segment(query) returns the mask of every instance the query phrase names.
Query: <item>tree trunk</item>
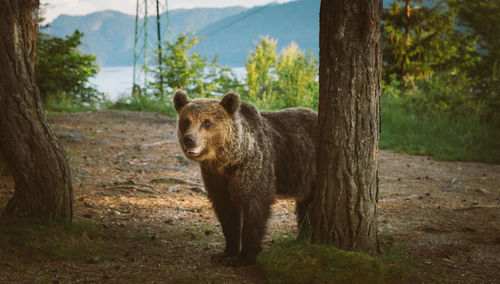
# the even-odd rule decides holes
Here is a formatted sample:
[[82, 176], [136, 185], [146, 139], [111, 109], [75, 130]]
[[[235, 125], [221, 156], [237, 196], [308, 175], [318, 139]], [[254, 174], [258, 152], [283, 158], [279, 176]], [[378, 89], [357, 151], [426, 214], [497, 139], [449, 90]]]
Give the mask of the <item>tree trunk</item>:
[[407, 45], [409, 46], [411, 42], [411, 38], [410, 23], [411, 11], [411, 7], [410, 0], [406, 0], [405, 9], [405, 23], [406, 41]]
[[318, 125], [319, 129], [317, 162], [318, 168], [317, 190], [314, 196], [312, 218], [313, 224], [311, 241], [330, 244], [346, 250], [364, 250], [372, 253], [379, 252], [377, 234], [378, 168], [379, 101], [381, 89], [381, 49], [379, 25], [382, 8], [382, 0], [322, 0], [320, 12], [320, 66], [319, 70], [320, 92]]
[[41, 105], [41, 99], [34, 79], [35, 45], [38, 31], [37, 12], [39, 0], [1, 0], [0, 5], [0, 149], [3, 157], [10, 167], [15, 183], [15, 194], [9, 202], [3, 214], [8, 216], [29, 218], [34, 217], [64, 223], [71, 223], [72, 213], [72, 188], [70, 171], [63, 146], [51, 130]]

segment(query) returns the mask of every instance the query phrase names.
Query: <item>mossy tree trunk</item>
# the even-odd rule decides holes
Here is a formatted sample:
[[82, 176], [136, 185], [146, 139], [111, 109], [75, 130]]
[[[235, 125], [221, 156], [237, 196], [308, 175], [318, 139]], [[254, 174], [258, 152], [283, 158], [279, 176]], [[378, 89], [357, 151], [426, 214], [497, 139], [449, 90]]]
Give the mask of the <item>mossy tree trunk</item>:
[[34, 79], [35, 46], [38, 30], [37, 13], [40, 0], [1, 0], [0, 5], [0, 150], [4, 159], [11, 168], [15, 184], [15, 194], [8, 203], [3, 215], [25, 218], [36, 218], [55, 221], [61, 223], [70, 223], [72, 216], [72, 188], [70, 171], [63, 146], [50, 129], [44, 112], [42, 108], [40, 95]]
[[312, 226], [312, 242], [331, 244], [345, 250], [364, 250], [373, 253], [378, 252], [377, 226], [378, 172], [379, 101], [381, 90], [381, 64], [380, 19], [382, 8], [382, 0], [322, 0], [320, 11], [320, 92], [318, 125], [319, 129], [318, 144], [318, 171], [317, 190], [313, 199]]

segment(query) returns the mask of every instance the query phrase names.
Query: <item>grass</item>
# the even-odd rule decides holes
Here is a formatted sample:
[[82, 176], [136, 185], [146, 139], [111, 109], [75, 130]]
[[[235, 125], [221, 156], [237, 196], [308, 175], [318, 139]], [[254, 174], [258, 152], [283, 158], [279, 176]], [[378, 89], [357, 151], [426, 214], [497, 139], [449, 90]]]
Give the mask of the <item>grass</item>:
[[46, 101], [44, 103], [44, 109], [49, 113], [68, 113], [88, 111], [96, 111], [96, 106], [92, 104], [76, 103], [71, 100], [68, 96], [62, 94], [57, 96], [56, 95], [52, 96], [48, 96]]
[[262, 253], [258, 260], [265, 272], [270, 283], [415, 283], [418, 274], [414, 266], [412, 258], [403, 250], [392, 249], [386, 250], [382, 255], [373, 257], [361, 252], [351, 252], [339, 250], [333, 247], [324, 245], [317, 245], [285, 238], [274, 242], [278, 243], [269, 251]]
[[3, 220], [0, 224], [0, 246], [1, 250], [9, 251], [16, 254], [24, 254], [33, 256], [50, 257], [57, 259], [76, 260], [86, 260], [94, 262], [98, 262], [113, 254], [114, 250], [112, 245], [104, 240], [100, 232], [98, 232], [94, 224], [90, 222], [82, 220], [76, 220], [70, 225], [63, 226], [54, 224], [49, 224], [34, 220], [26, 221], [21, 223], [17, 222]]
[[445, 113], [438, 114], [410, 112], [397, 105], [382, 103], [382, 130], [380, 144], [381, 149], [390, 149], [420, 155], [429, 155], [441, 160], [458, 161], [477, 161], [491, 163], [500, 163], [500, 128], [480, 122], [470, 115], [464, 113], [460, 118], [453, 119]]
[[173, 107], [170, 99], [157, 99], [153, 97], [149, 96], [142, 96], [140, 97], [136, 97], [122, 98], [113, 103], [114, 102], [107, 102], [105, 106], [108, 109], [121, 110], [138, 111], [158, 113], [173, 116], [175, 115], [175, 111]]

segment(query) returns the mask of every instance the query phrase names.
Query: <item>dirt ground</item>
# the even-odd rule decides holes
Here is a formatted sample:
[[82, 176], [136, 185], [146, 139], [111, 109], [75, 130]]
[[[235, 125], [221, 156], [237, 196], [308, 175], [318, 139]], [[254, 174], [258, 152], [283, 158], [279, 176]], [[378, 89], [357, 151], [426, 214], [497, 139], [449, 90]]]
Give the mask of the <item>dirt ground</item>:
[[[85, 219], [96, 223], [106, 239], [116, 245], [118, 252], [102, 261], [93, 259], [77, 261], [51, 259], [41, 263], [22, 256], [16, 256], [16, 262], [0, 257], [0, 282], [13, 282], [138, 283], [264, 283], [265, 279], [259, 265], [240, 268], [225, 267], [210, 261], [210, 256], [222, 250], [224, 242], [219, 226], [204, 192], [198, 165], [185, 159], [177, 144], [174, 119], [159, 115], [121, 111], [102, 111], [104, 112], [50, 115], [49, 119], [55, 132], [65, 145], [73, 175], [75, 219]], [[434, 282], [437, 272], [439, 282], [452, 283], [500, 283], [500, 165], [458, 162], [440, 162], [427, 157], [380, 151], [379, 238], [403, 245], [415, 256], [416, 264], [433, 272], [422, 276], [425, 282]], [[283, 234], [294, 234], [296, 230], [294, 208], [292, 200], [278, 200], [274, 206], [265, 241], [265, 249], [273, 245], [273, 239]], [[14, 192], [12, 177], [0, 177], [0, 197], [6, 198]]]

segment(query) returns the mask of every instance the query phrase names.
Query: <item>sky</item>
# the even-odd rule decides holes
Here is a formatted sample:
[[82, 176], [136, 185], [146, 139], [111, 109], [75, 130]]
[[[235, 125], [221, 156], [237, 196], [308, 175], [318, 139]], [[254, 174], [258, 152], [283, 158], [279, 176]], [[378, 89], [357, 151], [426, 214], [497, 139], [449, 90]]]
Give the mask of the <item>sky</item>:
[[[60, 14], [77, 15], [83, 15], [98, 11], [111, 9], [125, 13], [135, 15], [136, 5], [136, 0], [40, 0], [42, 5], [47, 4], [44, 15], [45, 22], [50, 22]], [[166, 1], [170, 10], [183, 8], [206, 7], [217, 7], [240, 6], [250, 7], [258, 5], [264, 5], [273, 2], [278, 2], [282, 3], [292, 1], [290, 0], [170, 0], [160, 0], [161, 6], [165, 6]], [[153, 11], [155, 0], [148, 0], [150, 10]], [[143, 3], [147, 0], [138, 0]]]

